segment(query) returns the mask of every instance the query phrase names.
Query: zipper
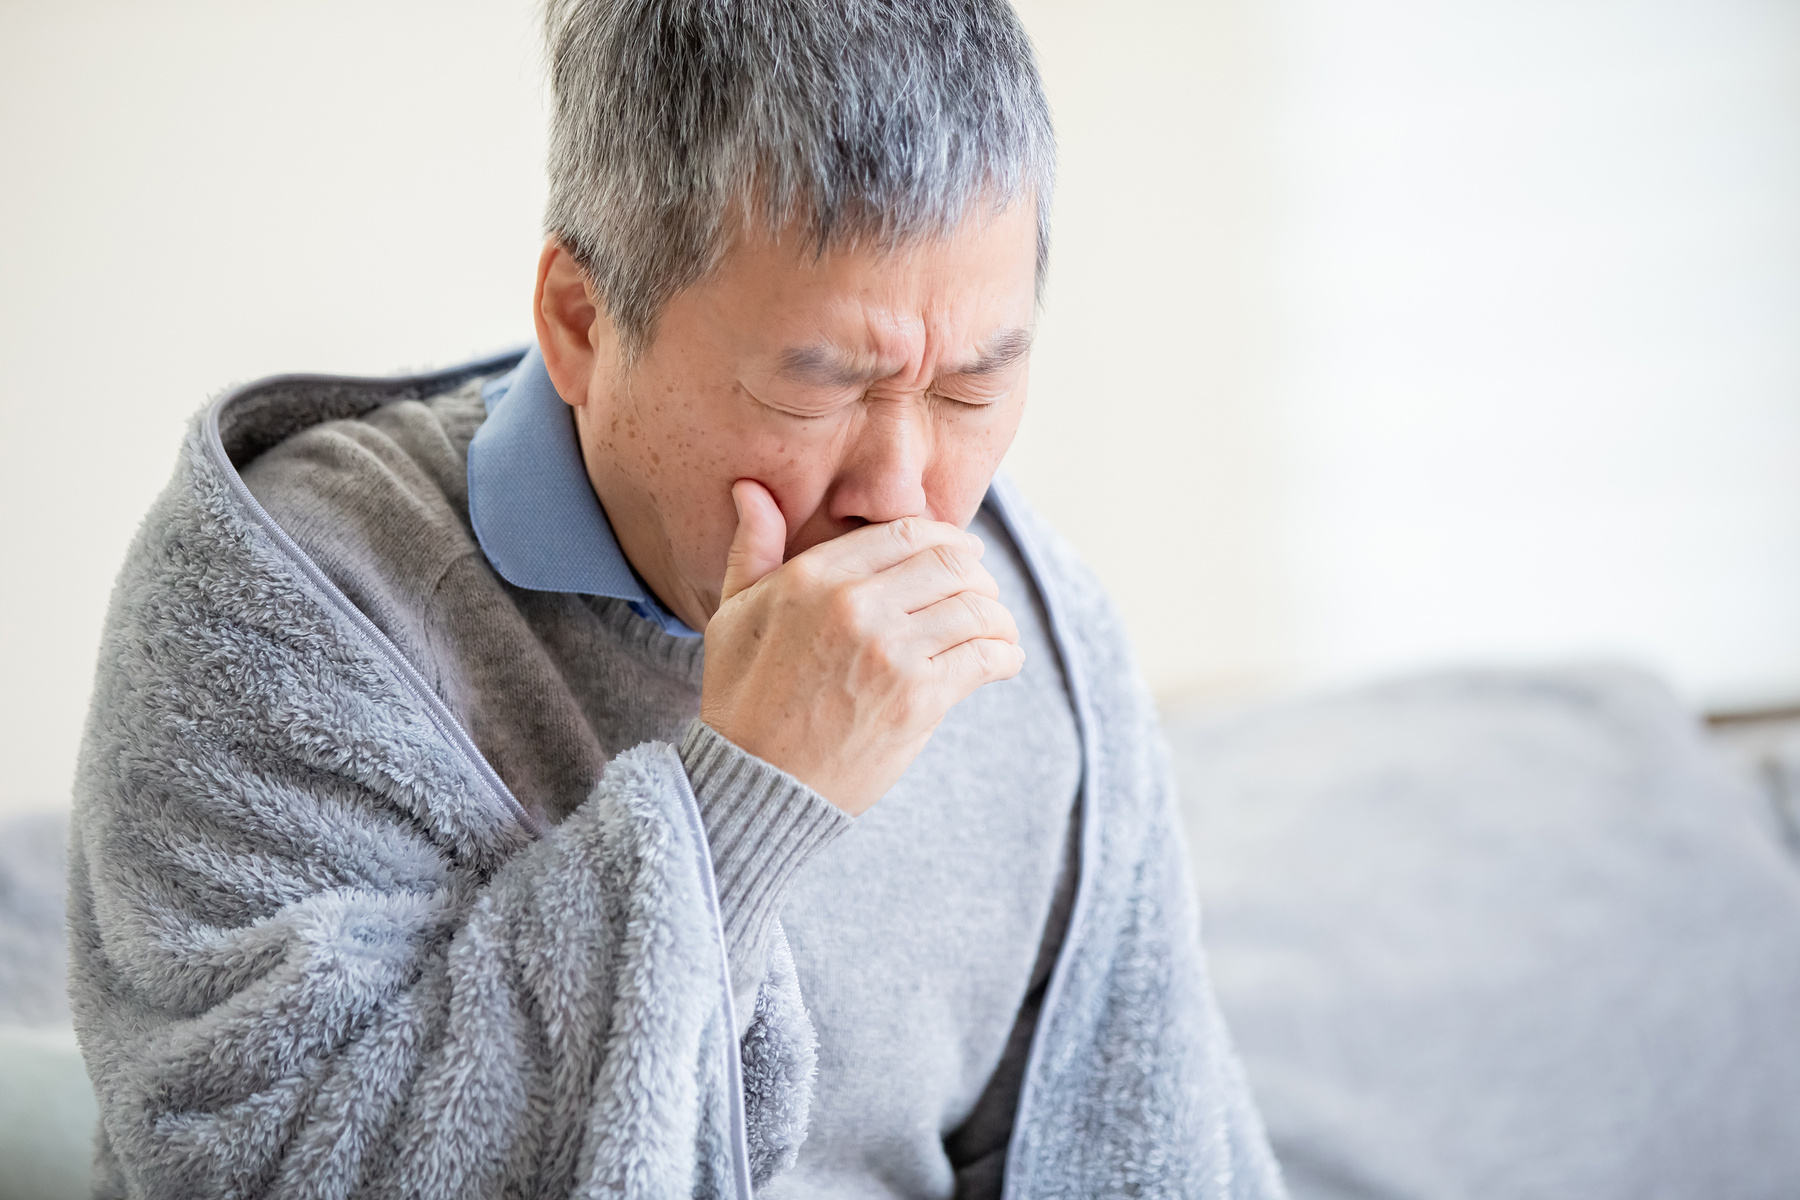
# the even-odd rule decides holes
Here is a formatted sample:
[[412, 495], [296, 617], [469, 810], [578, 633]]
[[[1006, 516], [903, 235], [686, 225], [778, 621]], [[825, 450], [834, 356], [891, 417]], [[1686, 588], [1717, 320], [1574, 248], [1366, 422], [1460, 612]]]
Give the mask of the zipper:
[[[411, 392], [435, 395], [473, 377], [509, 369], [523, 357], [524, 351], [513, 351], [445, 371], [389, 378], [296, 374], [269, 377], [229, 391], [208, 407], [204, 428], [205, 449], [215, 468], [222, 474], [238, 503], [283, 553], [350, 622], [371, 650], [388, 663], [424, 708], [435, 729], [455, 748], [517, 821], [536, 838], [547, 832], [543, 823], [527, 811], [488, 762], [453, 713], [393, 643], [318, 567], [255, 499], [223, 448], [219, 418], [230, 404], [262, 390], [284, 386], [361, 384], [388, 398]], [[719, 984], [727, 1034], [725, 1047], [733, 1184], [739, 1200], [753, 1200], [741, 1064], [736, 1036], [736, 1016], [717, 889], [698, 804], [683, 766], [672, 748], [668, 750], [680, 788], [684, 813], [697, 854], [718, 954]]]
[[703, 880], [717, 946], [720, 981], [727, 1032], [725, 1052], [730, 1113], [733, 1183], [740, 1200], [753, 1200], [747, 1137], [747, 1118], [743, 1093], [742, 1067], [736, 1029], [735, 1000], [732, 993], [726, 944], [712, 863], [697, 799], [677, 751], [671, 746], [665, 751], [672, 764], [683, 800], [683, 809], [697, 853], [697, 866]]
[[219, 421], [226, 407], [258, 392], [274, 388], [307, 385], [340, 386], [350, 382], [371, 387], [376, 394], [386, 398], [435, 386], [438, 393], [470, 378], [500, 370], [523, 356], [518, 350], [445, 371], [380, 379], [318, 374], [292, 374], [269, 377], [229, 391], [212, 404], [205, 415], [204, 438], [206, 451], [239, 503], [256, 524], [349, 621], [374, 653], [388, 663], [424, 708], [435, 729], [474, 767], [481, 780], [524, 828], [537, 837], [546, 832], [543, 823], [527, 811], [493, 769], [442, 700], [385, 634], [356, 607], [258, 503], [224, 450]]

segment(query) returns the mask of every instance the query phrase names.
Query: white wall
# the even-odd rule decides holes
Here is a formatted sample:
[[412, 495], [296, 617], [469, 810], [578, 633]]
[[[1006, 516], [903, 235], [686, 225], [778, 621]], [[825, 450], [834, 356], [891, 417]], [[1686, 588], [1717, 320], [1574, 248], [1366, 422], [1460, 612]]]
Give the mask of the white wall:
[[1269, 41], [1246, 0], [1140, 0], [1126, 5], [1074, 0], [1027, 0], [1019, 5], [1035, 37], [1058, 128], [1061, 152], [1052, 274], [1033, 364], [1031, 411], [1008, 463], [1023, 485], [1104, 577], [1124, 610], [1152, 683], [1165, 690], [1261, 688], [1292, 674], [1287, 652], [1292, 620], [1281, 551], [1278, 415], [1268, 402], [1272, 161], [1267, 133], [1271, 78]]
[[1109, 5], [1042, 0], [1028, 4], [1065, 140], [1057, 256], [1029, 426], [1014, 467], [1112, 584], [1160, 688], [1313, 686], [1450, 662], [1622, 656], [1658, 669], [1701, 704], [1734, 705], [1800, 698], [1800, 6], [1785, 0], [1230, 0]]
[[1518, 659], [1610, 653], [1652, 664], [1702, 701], [1725, 704], [1800, 698], [1800, 6], [1785, 0], [1358, 0], [1280, 0], [1277, 150], [1275, 401], [1281, 411], [1293, 654], [1309, 680], [1468, 657]]
[[0, 813], [65, 801], [109, 586], [139, 518], [168, 477], [187, 416], [226, 385], [289, 369], [372, 372], [455, 362], [529, 337], [529, 299], [543, 195], [537, 53], [528, 0], [410, 3], [322, 0], [44, 2], [0, 4], [0, 512]]
[[[1800, 694], [1800, 8], [1750, 0], [1488, 0], [1452, 5], [1394, 0], [1028, 0], [1064, 142], [1056, 259], [1027, 425], [1010, 465], [1113, 587], [1159, 688], [1265, 688], [1328, 681], [1432, 661], [1624, 652], [1665, 670], [1703, 700]], [[166, 477], [187, 414], [226, 384], [281, 370], [384, 371], [450, 362], [524, 339], [541, 196], [541, 104], [528, 2], [0, 2], [0, 512], [0, 812], [63, 802], [108, 586], [137, 519]]]

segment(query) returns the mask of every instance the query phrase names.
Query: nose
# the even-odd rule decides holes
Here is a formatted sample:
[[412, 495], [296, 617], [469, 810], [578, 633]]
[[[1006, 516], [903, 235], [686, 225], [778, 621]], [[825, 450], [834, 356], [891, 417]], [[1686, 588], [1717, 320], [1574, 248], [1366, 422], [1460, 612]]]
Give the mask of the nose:
[[924, 479], [930, 452], [930, 434], [919, 405], [904, 401], [867, 402], [834, 486], [829, 511], [834, 519], [879, 523], [928, 513]]

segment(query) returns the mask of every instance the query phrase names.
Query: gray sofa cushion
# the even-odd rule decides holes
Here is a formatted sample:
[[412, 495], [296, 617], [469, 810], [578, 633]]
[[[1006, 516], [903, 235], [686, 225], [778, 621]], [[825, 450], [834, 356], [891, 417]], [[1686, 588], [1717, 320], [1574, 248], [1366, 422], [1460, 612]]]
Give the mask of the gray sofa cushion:
[[97, 1107], [72, 1028], [0, 1025], [0, 1200], [73, 1200], [90, 1195]]
[[1275, 708], [1227, 720], [1174, 716], [1171, 726], [1215, 982], [1296, 1198], [1741, 1198], [1800, 1196], [1800, 877], [1759, 795], [1724, 771], [1693, 719], [1655, 682], [1626, 670], [1594, 669], [1532, 674], [1453, 673]]
[[66, 942], [63, 923], [67, 819], [63, 813], [42, 813], [15, 817], [0, 824], [0, 1200], [70, 1200], [88, 1195], [97, 1108], [73, 1031], [65, 992]]
[[67, 815], [58, 811], [18, 815], [0, 823], [0, 1024], [49, 1025], [67, 1026], [70, 1017], [66, 995], [66, 937], [64, 930]]

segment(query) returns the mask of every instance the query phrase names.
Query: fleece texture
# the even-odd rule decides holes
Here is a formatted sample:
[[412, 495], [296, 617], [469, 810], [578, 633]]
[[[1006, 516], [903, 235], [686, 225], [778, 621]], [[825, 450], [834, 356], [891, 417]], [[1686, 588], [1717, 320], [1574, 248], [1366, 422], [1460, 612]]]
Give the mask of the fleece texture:
[[[748, 1196], [791, 1163], [806, 1132], [815, 1065], [813, 1031], [785, 938], [774, 938], [748, 1021], [737, 1018], [706, 834], [688, 773], [673, 746], [650, 742], [613, 757], [588, 798], [553, 826], [523, 808], [419, 673], [256, 506], [236, 469], [298, 430], [403, 397], [426, 398], [511, 365], [505, 358], [427, 377], [379, 381], [290, 376], [241, 389], [202, 414], [131, 552], [114, 594], [78, 777], [70, 853], [71, 1001], [101, 1110], [96, 1186], [101, 1195]], [[993, 497], [1044, 594], [1083, 738], [1079, 885], [1031, 1046], [1005, 1169], [1006, 1196], [1275, 1196], [1281, 1185], [1207, 981], [1157, 720], [1110, 607], [1092, 579], [1001, 482]]]

